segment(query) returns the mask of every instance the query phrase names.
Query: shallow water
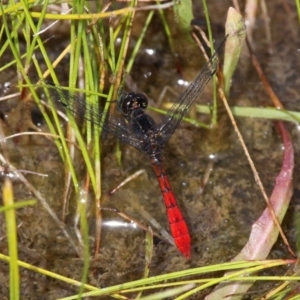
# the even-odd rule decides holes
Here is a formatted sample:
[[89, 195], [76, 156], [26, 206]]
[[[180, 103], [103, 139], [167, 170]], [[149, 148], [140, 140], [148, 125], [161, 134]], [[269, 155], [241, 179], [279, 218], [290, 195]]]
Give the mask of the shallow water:
[[[174, 246], [165, 241], [154, 238], [154, 256], [150, 266], [150, 276], [183, 269], [228, 261], [240, 251], [246, 242], [253, 223], [265, 209], [265, 204], [253, 177], [251, 170], [231, 125], [226, 118], [220, 129], [211, 132], [182, 122], [170, 140], [164, 152], [166, 166], [175, 195], [189, 226], [192, 240], [192, 258], [186, 261]], [[137, 170], [146, 169], [145, 173], [126, 185], [102, 203], [103, 207], [116, 208], [147, 226], [151, 224], [151, 217], [169, 232], [165, 210], [158, 184], [147, 157], [128, 145], [121, 145], [122, 165], [117, 164], [115, 153], [115, 139], [102, 146], [102, 191], [104, 195]], [[272, 54], [267, 53], [268, 46], [264, 36], [262, 17], [258, 18], [254, 33], [255, 51], [275, 91], [287, 109], [298, 110], [300, 97], [297, 91], [299, 86], [299, 56], [296, 45], [299, 41], [299, 28], [296, 14], [286, 22], [286, 15], [279, 1], [269, 6], [272, 41]], [[138, 227], [125, 225], [129, 223], [113, 212], [104, 211], [100, 255], [92, 261], [88, 279], [90, 284], [100, 287], [105, 287], [141, 278], [144, 272], [145, 260], [145, 232]], [[18, 210], [19, 259], [59, 274], [81, 280], [83, 262], [59, 228], [40, 203], [34, 206]], [[186, 52], [187, 45], [182, 49], [182, 37], [174, 32], [174, 43], [179, 59], [175, 60], [168, 49], [164, 34], [157, 30], [161, 27], [157, 18], [146, 38], [144, 47], [154, 49], [156, 55], [149, 57], [146, 51], [141, 50], [131, 75], [138, 89], [149, 96], [151, 105], [156, 106], [155, 101], [165, 86], [171, 86], [179, 94], [183, 89], [176, 84], [180, 76], [186, 80], [192, 80], [200, 70], [200, 53], [193, 47]], [[44, 138], [33, 137], [28, 139], [11, 140], [7, 146], [11, 162], [18, 168], [43, 173], [49, 176], [26, 175], [27, 179], [39, 190], [53, 210], [61, 217], [65, 181], [64, 168], [55, 145]], [[281, 141], [274, 129], [272, 121], [240, 118], [238, 124], [268, 194], [272, 191], [275, 179], [281, 166], [282, 154]], [[235, 76], [231, 93], [231, 104], [243, 106], [272, 106], [246, 52], [242, 56], [240, 65]], [[76, 293], [78, 289], [22, 269], [22, 299], [54, 299]], [[296, 159], [294, 182], [295, 193], [283, 227], [292, 242], [294, 237], [293, 221], [293, 211], [299, 204], [298, 163]], [[1, 110], [8, 115], [7, 124], [2, 124], [7, 135], [20, 129], [20, 112], [13, 110], [16, 100], [1, 105]], [[223, 34], [220, 27], [224, 22], [228, 5], [210, 0], [213, 27], [221, 40]], [[90, 195], [88, 205], [91, 253], [93, 253], [95, 237], [94, 198]], [[66, 228], [75, 242], [74, 220], [76, 205], [75, 196], [69, 198], [69, 213], [66, 219]], [[14, 184], [15, 199], [19, 201], [33, 197], [17, 180]], [[293, 135], [297, 159], [299, 133], [294, 125], [289, 124], [288, 128]], [[15, 72], [0, 73], [0, 84], [9, 81], [14, 83]], [[287, 252], [279, 242], [271, 257], [285, 257]], [[208, 86], [202, 94], [201, 101], [205, 104], [211, 100], [211, 90]], [[222, 144], [223, 151], [217, 153], [212, 166], [208, 155]], [[7, 263], [1, 262], [0, 273], [2, 278], [7, 278], [8, 268]], [[8, 295], [8, 281], [1, 280], [1, 294]], [[213, 169], [203, 190], [202, 181], [209, 166]], [[2, 252], [7, 253], [7, 241], [3, 237], [0, 241]], [[78, 156], [77, 171], [83, 174], [82, 159]], [[62, 45], [53, 45], [53, 56], [66, 42], [61, 39]], [[195, 16], [202, 17], [202, 9], [195, 7]], [[111, 227], [111, 220], [119, 220], [120, 224]], [[172, 101], [173, 95], [167, 94], [165, 101]], [[1, 236], [5, 237], [5, 227], [1, 225]], [[10, 61], [11, 57], [8, 53], [3, 59]], [[62, 70], [62, 78], [67, 71], [66, 66]], [[157, 121], [161, 116], [151, 113]], [[160, 233], [160, 229], [153, 227], [154, 232]], [[179, 64], [181, 74], [175, 69]], [[294, 8], [294, 1], [287, 1]], [[42, 129], [47, 130], [43, 122]]]

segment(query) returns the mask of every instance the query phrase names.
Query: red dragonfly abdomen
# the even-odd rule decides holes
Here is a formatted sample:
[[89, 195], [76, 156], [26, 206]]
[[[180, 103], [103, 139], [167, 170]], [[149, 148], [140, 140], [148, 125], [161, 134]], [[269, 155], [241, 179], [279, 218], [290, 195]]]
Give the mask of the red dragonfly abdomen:
[[190, 258], [190, 237], [187, 225], [178, 206], [174, 195], [172, 191], [170, 183], [165, 171], [164, 167], [161, 161], [156, 158], [152, 158], [151, 162], [159, 183], [163, 196], [165, 204], [171, 232], [173, 238], [176, 245], [178, 249], [186, 258]]

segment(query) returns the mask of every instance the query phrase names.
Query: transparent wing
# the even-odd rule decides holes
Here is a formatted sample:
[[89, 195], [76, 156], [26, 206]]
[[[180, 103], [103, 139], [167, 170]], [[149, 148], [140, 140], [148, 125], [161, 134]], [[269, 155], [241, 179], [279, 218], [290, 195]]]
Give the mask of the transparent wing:
[[144, 146], [145, 144], [143, 139], [139, 139], [134, 137], [132, 131], [129, 130], [127, 126], [122, 124], [118, 120], [111, 116], [110, 115], [108, 119], [105, 123], [103, 127], [104, 130], [111, 133], [118, 137], [121, 141], [126, 143], [144, 152], [145, 152], [145, 148]]
[[192, 83], [188, 87], [183, 93], [176, 101], [169, 110], [165, 116], [159, 128], [162, 135], [162, 139], [164, 144], [167, 142], [193, 103], [198, 97], [206, 85], [210, 80], [215, 73], [217, 69], [219, 59], [218, 57], [224, 46], [226, 42], [228, 36], [226, 36], [219, 47], [216, 51], [212, 56], [207, 64], [203, 67], [198, 75]]
[[54, 104], [58, 103], [62, 105], [71, 116], [77, 116], [86, 120], [90, 121], [101, 128], [105, 131], [116, 136], [123, 142], [127, 143], [136, 148], [144, 152], [144, 143], [142, 139], [137, 138], [134, 134], [130, 129], [125, 121], [124, 117], [108, 113], [106, 117], [103, 111], [95, 111], [91, 108], [87, 106], [84, 98], [80, 97], [76, 94], [51, 83], [47, 82], [48, 83], [47, 87], [51, 98]]

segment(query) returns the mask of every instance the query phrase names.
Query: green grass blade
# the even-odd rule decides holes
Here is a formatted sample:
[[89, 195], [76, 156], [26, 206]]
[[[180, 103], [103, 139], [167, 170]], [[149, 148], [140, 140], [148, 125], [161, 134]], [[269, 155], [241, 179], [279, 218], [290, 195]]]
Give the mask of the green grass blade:
[[[8, 243], [8, 249], [10, 260], [10, 273], [9, 277], [10, 281], [9, 287], [10, 293], [10, 299], [18, 300], [20, 293], [20, 283], [19, 274], [18, 257], [17, 236], [17, 232], [16, 215], [14, 207], [13, 209], [6, 209], [5, 212], [6, 228]], [[3, 197], [3, 201], [5, 206], [10, 206], [10, 207], [14, 205], [13, 188], [10, 179], [6, 177], [4, 182], [2, 195]]]
[[224, 60], [223, 70], [224, 78], [224, 88], [227, 99], [229, 99], [229, 91], [231, 86], [232, 78], [234, 72], [236, 68], [242, 49], [246, 34], [245, 26], [244, 21], [241, 15], [233, 8], [229, 8], [226, 22], [225, 26], [226, 30], [226, 35], [229, 34], [230, 36], [227, 40], [225, 47]]

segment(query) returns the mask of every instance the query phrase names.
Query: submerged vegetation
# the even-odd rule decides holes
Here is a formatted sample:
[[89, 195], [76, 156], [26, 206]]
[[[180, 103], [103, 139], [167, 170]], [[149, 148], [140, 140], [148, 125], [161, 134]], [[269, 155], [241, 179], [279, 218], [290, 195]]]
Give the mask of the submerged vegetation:
[[[299, 231], [296, 211], [298, 202], [290, 204], [294, 191], [293, 182], [299, 179], [293, 160], [298, 151], [296, 129], [300, 112], [287, 99], [281, 102], [268, 81], [268, 64], [260, 61], [255, 55], [255, 35], [250, 25], [247, 30], [247, 45], [250, 55], [242, 54], [242, 61], [247, 59], [248, 67], [237, 71], [250, 76], [256, 87], [245, 87], [254, 95], [239, 93], [239, 78], [234, 75], [240, 58], [245, 36], [244, 22], [237, 10], [215, 3], [194, 4], [204, 12], [205, 25], [194, 16], [190, 1], [154, 2], [132, 0], [127, 2], [77, 1], [62, 3], [54, 1], [3, 1], [0, 5], [0, 58], [0, 81], [3, 118], [1, 118], [2, 204], [1, 275], [8, 280], [1, 283], [1, 294], [10, 299], [34, 299], [32, 295], [46, 299], [78, 299], [95, 296], [118, 298], [162, 299], [169, 298], [241, 299], [253, 295], [252, 299], [298, 299], [297, 249]], [[224, 60], [223, 72], [220, 67], [211, 85], [201, 98], [202, 102], [184, 119], [185, 123], [167, 147], [165, 156], [169, 158], [168, 171], [192, 236], [192, 257], [188, 261], [178, 253], [169, 234], [162, 227], [168, 228], [155, 178], [146, 178], [144, 169], [131, 173], [144, 166], [142, 154], [105, 136], [101, 125], [109, 112], [116, 109], [116, 101], [122, 92], [131, 90], [148, 95], [151, 113], [156, 112], [155, 118], [160, 118], [172, 104], [173, 95], [183, 91], [196, 75], [204, 64], [205, 49], [211, 44], [209, 56], [213, 55], [214, 40], [222, 40], [227, 33], [230, 37], [220, 60]], [[74, 99], [84, 100], [85, 117], [72, 114], [79, 109], [78, 102], [67, 104], [75, 108], [63, 112], [64, 108], [52, 102], [52, 89], [58, 86], [62, 97], [75, 94]], [[175, 82], [181, 82], [170, 93], [166, 92], [162, 106], [159, 96], [161, 89]], [[264, 21], [276, 12], [273, 8], [263, 7], [259, 18]], [[222, 25], [214, 23], [213, 6], [217, 15], [223, 15]], [[95, 124], [93, 114], [101, 109], [103, 120]], [[289, 218], [283, 231], [281, 225], [288, 210]], [[267, 97], [272, 100], [257, 101], [248, 99]], [[261, 283], [268, 282], [268, 290], [261, 290]], [[204, 145], [209, 145], [209, 155], [203, 151]], [[266, 37], [271, 30], [266, 22]], [[284, 243], [276, 246], [278, 238]], [[274, 138], [273, 123], [277, 133]]]

